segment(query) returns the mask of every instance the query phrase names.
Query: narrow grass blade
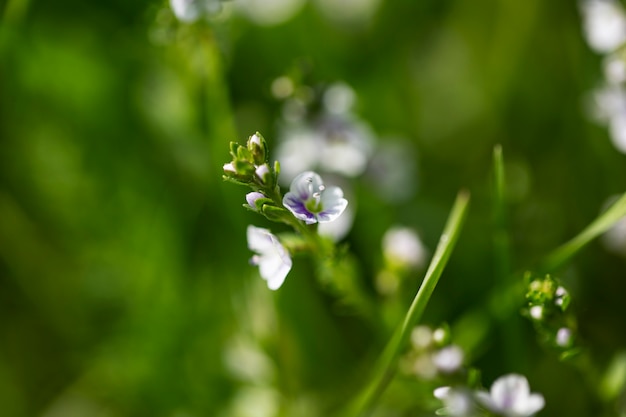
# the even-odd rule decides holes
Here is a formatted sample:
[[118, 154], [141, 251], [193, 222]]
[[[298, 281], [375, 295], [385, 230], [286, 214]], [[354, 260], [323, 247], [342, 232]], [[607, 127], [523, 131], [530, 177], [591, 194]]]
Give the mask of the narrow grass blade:
[[460, 233], [469, 204], [469, 192], [461, 191], [458, 195], [424, 279], [403, 321], [381, 355], [376, 365], [369, 383], [352, 404], [346, 413], [341, 415], [355, 416], [368, 415], [377, 400], [384, 391], [394, 375], [398, 357], [409, 337], [412, 329], [419, 321], [445, 267]]
[[565, 264], [592, 240], [608, 230], [618, 221], [626, 215], [626, 193], [624, 193], [616, 202], [597, 218], [586, 228], [579, 234], [555, 250], [544, 259], [539, 268], [541, 272], [550, 272], [554, 271]]

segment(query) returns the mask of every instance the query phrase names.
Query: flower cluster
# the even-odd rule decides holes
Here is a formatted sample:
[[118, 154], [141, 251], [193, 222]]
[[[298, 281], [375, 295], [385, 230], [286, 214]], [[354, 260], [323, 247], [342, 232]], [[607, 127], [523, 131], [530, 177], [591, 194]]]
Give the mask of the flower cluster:
[[[312, 171], [303, 172], [294, 179], [288, 192], [283, 197], [278, 184], [278, 176], [280, 172], [280, 165], [276, 161], [272, 167], [269, 163], [267, 143], [261, 134], [257, 132], [249, 138], [245, 146], [233, 142], [230, 147], [231, 161], [223, 166], [224, 180], [249, 187], [253, 190], [247, 194], [245, 208], [265, 216], [268, 220], [288, 224], [298, 231], [309, 236], [313, 231], [307, 227], [316, 223], [323, 223], [335, 220], [344, 212], [348, 204], [340, 187], [324, 185], [320, 176]], [[269, 288], [275, 291], [282, 285], [292, 266], [290, 251], [297, 248], [287, 246], [276, 236], [266, 229], [249, 226], [247, 232], [248, 247], [256, 253], [251, 259], [251, 263], [259, 267], [261, 277], [266, 280]]]
[[437, 378], [455, 378], [463, 369], [464, 353], [460, 347], [449, 342], [450, 336], [447, 326], [443, 326], [433, 329], [425, 325], [421, 325], [414, 328], [411, 334], [411, 347], [409, 351], [402, 359], [401, 364], [401, 369], [407, 374], [413, 374], [423, 379], [430, 380]]
[[467, 417], [483, 415], [482, 408], [502, 417], [531, 417], [544, 407], [545, 401], [542, 395], [537, 393], [531, 393], [527, 379], [523, 375], [515, 374], [509, 374], [500, 377], [494, 381], [489, 392], [482, 390], [473, 391], [464, 387], [452, 387], [446, 386], [438, 388], [434, 391], [434, 396], [442, 401], [445, 407], [437, 413], [458, 417]]
[[407, 373], [412, 373], [434, 385], [434, 396], [442, 402], [443, 407], [437, 410], [437, 415], [446, 415], [456, 417], [474, 417], [494, 414], [503, 417], [530, 417], [542, 409], [544, 405], [544, 399], [541, 394], [531, 393], [527, 379], [520, 374], [510, 374], [500, 377], [492, 385], [490, 391], [481, 388], [478, 370], [464, 366], [465, 354], [461, 347], [450, 342], [451, 337], [449, 329], [445, 325], [435, 329], [423, 324], [414, 328], [411, 334], [411, 349], [402, 359], [399, 366]]
[[626, 90], [624, 86], [626, 82], [626, 57], [621, 47], [626, 41], [626, 11], [619, 1], [613, 0], [584, 0], [581, 4], [583, 19], [583, 29], [588, 45], [596, 52], [604, 55], [604, 84], [591, 93], [591, 111], [594, 117], [608, 126], [611, 139], [618, 152], [626, 153]]
[[557, 279], [548, 275], [541, 277], [533, 277], [531, 273], [527, 273], [525, 279], [527, 283], [526, 304], [523, 313], [532, 321], [539, 336], [542, 341], [562, 352], [563, 359], [578, 352], [573, 348], [574, 342], [574, 332], [576, 328], [576, 319], [570, 314], [569, 309], [571, 298], [569, 293]]

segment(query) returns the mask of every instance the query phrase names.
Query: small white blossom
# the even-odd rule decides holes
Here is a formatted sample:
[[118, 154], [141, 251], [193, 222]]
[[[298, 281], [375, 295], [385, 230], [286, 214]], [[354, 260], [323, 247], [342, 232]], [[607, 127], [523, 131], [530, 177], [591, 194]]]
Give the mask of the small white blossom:
[[556, 344], [561, 347], [567, 347], [569, 346], [572, 339], [572, 334], [571, 330], [565, 327], [558, 329], [556, 336]]
[[283, 246], [276, 237], [268, 230], [250, 225], [247, 229], [248, 248], [257, 253], [251, 259], [251, 263], [258, 266], [262, 278], [267, 281], [268, 287], [272, 290], [277, 290], [283, 283], [292, 266], [292, 261], [288, 251]]
[[586, 37], [591, 48], [600, 53], [610, 52], [614, 50], [626, 41], [626, 15], [623, 8], [620, 3], [614, 0], [586, 0], [582, 2], [583, 25]]
[[468, 417], [473, 415], [474, 407], [471, 394], [468, 390], [458, 388], [454, 388], [447, 386], [441, 387], [434, 390], [434, 396], [444, 403], [444, 409], [438, 410], [438, 414], [448, 415], [455, 417]]
[[529, 310], [529, 313], [532, 318], [536, 320], [541, 320], [543, 317], [543, 307], [538, 305], [534, 305], [536, 306], [532, 306]]
[[433, 354], [432, 359], [434, 364], [440, 372], [447, 373], [451, 373], [455, 372], [462, 366], [463, 360], [463, 353], [462, 349], [458, 346], [454, 345], [450, 345], [443, 348], [439, 350]]
[[209, 15], [217, 13], [221, 10], [221, 5], [220, 0], [170, 0], [170, 5], [174, 13], [179, 20], [186, 23], [190, 23], [195, 21], [205, 14]]
[[323, 184], [320, 176], [312, 171], [306, 171], [295, 178], [292, 183], [289, 192], [284, 195], [283, 203], [294, 215], [297, 218], [304, 221], [308, 224], [328, 222], [333, 221], [343, 213], [348, 204], [347, 200], [343, 196], [343, 192], [339, 187], [333, 186], [327, 187]]
[[424, 263], [426, 256], [426, 251], [417, 233], [413, 230], [409, 228], [396, 226], [389, 229], [383, 237], [382, 245], [385, 258], [390, 262], [394, 264], [399, 264], [403, 266], [419, 267]]
[[545, 403], [543, 396], [537, 393], [531, 393], [527, 379], [523, 375], [515, 374], [508, 374], [497, 379], [493, 384], [489, 393], [485, 391], [480, 391], [476, 393], [477, 399], [486, 407], [495, 413], [508, 417], [528, 417], [533, 415], [539, 411], [544, 407]]

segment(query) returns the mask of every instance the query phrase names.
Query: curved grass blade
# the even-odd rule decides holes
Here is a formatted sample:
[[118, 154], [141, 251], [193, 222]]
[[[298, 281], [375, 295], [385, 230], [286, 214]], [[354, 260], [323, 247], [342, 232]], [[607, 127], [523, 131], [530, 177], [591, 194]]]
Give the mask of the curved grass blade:
[[394, 376], [398, 357], [405, 345], [410, 335], [411, 330], [420, 319], [453, 250], [461, 230], [469, 204], [469, 192], [461, 191], [457, 196], [436, 250], [420, 287], [403, 321], [387, 345], [376, 364], [371, 378], [368, 384], [343, 415], [354, 416], [368, 415], [371, 409]]

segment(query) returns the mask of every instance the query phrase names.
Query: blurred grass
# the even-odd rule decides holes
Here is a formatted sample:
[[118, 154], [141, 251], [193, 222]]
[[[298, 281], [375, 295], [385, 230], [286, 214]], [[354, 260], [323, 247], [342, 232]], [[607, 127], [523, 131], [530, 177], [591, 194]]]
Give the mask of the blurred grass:
[[[234, 406], [247, 382], [232, 372], [223, 358], [234, 336], [244, 333], [277, 369], [255, 385], [276, 387], [283, 401], [278, 415], [335, 406], [349, 393], [366, 360], [385, 343], [386, 332], [338, 307], [335, 299], [315, 286], [306, 259], [299, 258], [281, 293], [269, 296], [248, 264], [244, 228], [260, 220], [242, 209], [244, 190], [221, 182], [221, 167], [228, 157], [228, 141], [243, 140], [257, 129], [273, 142], [281, 106], [269, 93], [272, 79], [300, 67], [308, 83], [347, 81], [358, 93], [357, 111], [381, 137], [399, 135], [417, 148], [419, 192], [410, 200], [394, 205], [384, 202], [365, 181], [355, 188], [359, 210], [348, 242], [355, 253], [365, 284], [370, 287], [380, 258], [380, 239], [385, 229], [396, 222], [418, 228], [427, 246], [434, 249], [456, 189], [468, 187], [474, 199], [462, 238], [424, 317], [427, 322], [454, 321], [469, 309], [477, 308], [476, 329], [492, 318], [481, 302], [494, 286], [491, 193], [492, 147], [499, 142], [504, 150], [513, 270], [523, 269], [581, 231], [597, 215], [608, 196], [625, 192], [626, 158], [613, 149], [603, 129], [588, 122], [582, 111], [582, 96], [600, 80], [600, 60], [584, 44], [576, 5], [570, 1], [383, 1], [370, 21], [359, 25], [337, 24], [310, 2], [290, 20], [274, 26], [258, 26], [239, 16], [188, 27], [178, 26], [162, 1], [88, 3], [71, 0], [1, 3], [0, 84], [0, 401], [7, 416], [145, 416], [244, 415]], [[600, 360], [624, 349], [624, 261], [593, 241], [561, 275], [571, 289], [582, 336]], [[531, 359], [510, 370], [500, 335], [488, 333], [475, 355], [487, 381], [509, 370], [527, 373], [533, 387], [549, 400], [545, 415], [589, 416], [598, 403], [586, 389], [571, 386], [572, 370], [535, 346], [530, 324], [519, 322]]]

